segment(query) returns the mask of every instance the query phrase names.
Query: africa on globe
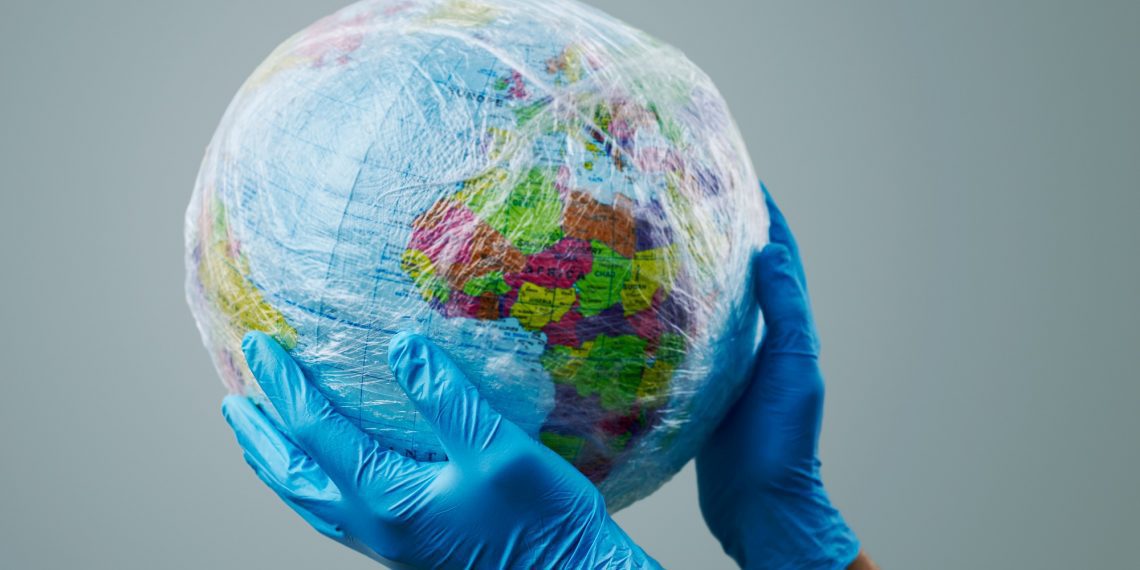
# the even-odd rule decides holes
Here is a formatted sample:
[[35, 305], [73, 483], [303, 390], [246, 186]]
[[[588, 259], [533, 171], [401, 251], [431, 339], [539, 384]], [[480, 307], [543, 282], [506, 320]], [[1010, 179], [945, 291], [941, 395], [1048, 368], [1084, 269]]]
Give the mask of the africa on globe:
[[241, 338], [250, 329], [268, 332], [289, 351], [336, 409], [387, 447], [423, 461], [447, 460], [434, 435], [396, 383], [387, 364], [387, 341], [399, 330], [425, 334], [452, 355], [491, 406], [588, 475], [615, 511], [651, 493], [691, 459], [742, 390], [758, 337], [758, 313], [750, 293], [749, 260], [767, 241], [767, 213], [743, 142], [722, 98], [706, 75], [676, 50], [594, 9], [569, 0], [372, 0], [351, 5], [305, 29], [277, 48], [243, 85], [218, 127], [201, 167], [186, 218], [187, 295], [204, 341], [229, 391], [258, 396], [258, 388], [241, 356]]

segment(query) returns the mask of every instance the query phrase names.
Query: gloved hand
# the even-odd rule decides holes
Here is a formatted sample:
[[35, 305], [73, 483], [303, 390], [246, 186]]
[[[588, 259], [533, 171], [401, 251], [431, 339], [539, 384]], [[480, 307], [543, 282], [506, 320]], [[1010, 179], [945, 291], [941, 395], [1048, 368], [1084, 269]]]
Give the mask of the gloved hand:
[[771, 219], [770, 242], [754, 259], [755, 293], [765, 320], [764, 335], [749, 387], [696, 458], [700, 506], [706, 522], [727, 553], [745, 568], [829, 569], [846, 568], [859, 554], [859, 542], [830, 502], [820, 477], [818, 447], [823, 408], [824, 384], [818, 362], [819, 346], [806, 289], [806, 281], [794, 239], [781, 212], [762, 185]]
[[391, 340], [388, 361], [398, 381], [419, 412], [430, 423], [449, 459], [443, 463], [421, 463], [387, 450], [336, 411], [291, 358], [271, 337], [257, 332], [247, 334], [242, 344], [247, 362], [283, 424], [280, 428], [247, 397], [229, 396], [223, 401], [223, 413], [235, 432], [246, 459], [263, 481], [318, 531], [381, 562], [403, 568], [660, 568], [609, 518], [601, 495], [585, 476], [490, 407], [444, 352], [421, 336], [400, 333]]

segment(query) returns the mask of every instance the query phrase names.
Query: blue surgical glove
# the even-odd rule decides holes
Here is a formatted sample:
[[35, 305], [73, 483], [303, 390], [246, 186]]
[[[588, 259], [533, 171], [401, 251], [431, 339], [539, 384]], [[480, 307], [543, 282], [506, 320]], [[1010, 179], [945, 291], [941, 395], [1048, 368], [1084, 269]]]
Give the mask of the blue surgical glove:
[[223, 401], [223, 412], [258, 477], [321, 533], [388, 565], [407, 568], [659, 568], [608, 515], [601, 495], [585, 476], [490, 407], [446, 354], [421, 336], [399, 333], [390, 341], [389, 363], [400, 386], [433, 429], [447, 455], [446, 463], [421, 463], [386, 449], [331, 407], [288, 354], [271, 337], [257, 332], [246, 335], [242, 345], [246, 360], [281, 421], [280, 426], [247, 397], [229, 396]]
[[821, 480], [818, 444], [823, 412], [824, 383], [819, 366], [819, 345], [811, 313], [804, 272], [794, 238], [784, 218], [765, 188], [764, 193], [771, 218], [770, 243], [754, 258], [755, 293], [765, 319], [765, 331], [748, 388], [696, 458], [700, 505], [706, 522], [727, 553], [744, 568], [803, 569], [845, 569], [859, 554], [859, 542], [829, 499]]

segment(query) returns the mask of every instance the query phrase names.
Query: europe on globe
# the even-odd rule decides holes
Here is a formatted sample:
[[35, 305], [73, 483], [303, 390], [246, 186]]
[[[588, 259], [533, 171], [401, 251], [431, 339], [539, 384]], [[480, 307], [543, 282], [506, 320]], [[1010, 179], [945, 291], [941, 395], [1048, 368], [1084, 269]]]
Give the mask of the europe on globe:
[[398, 331], [420, 332], [448, 350], [493, 407], [577, 467], [599, 487], [613, 511], [653, 492], [691, 459], [741, 391], [758, 338], [758, 311], [751, 296], [749, 261], [767, 240], [767, 213], [743, 142], [722, 98], [706, 75], [678, 51], [599, 11], [570, 0], [366, 0], [320, 20], [279, 46], [240, 88], [206, 151], [186, 217], [187, 296], [205, 343], [229, 391], [258, 397], [258, 387], [241, 356], [240, 339], [249, 330], [266, 331], [285, 347], [341, 413], [389, 448], [426, 462], [447, 460], [433, 433], [398, 387], [387, 365], [387, 342]]

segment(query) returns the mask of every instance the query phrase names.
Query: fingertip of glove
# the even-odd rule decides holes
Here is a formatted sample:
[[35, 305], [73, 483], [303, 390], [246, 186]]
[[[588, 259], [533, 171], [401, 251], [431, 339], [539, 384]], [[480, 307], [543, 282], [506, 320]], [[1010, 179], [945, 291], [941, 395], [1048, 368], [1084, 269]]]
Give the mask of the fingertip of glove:
[[272, 337], [262, 331], [250, 331], [243, 337], [242, 348], [246, 363], [258, 384], [269, 393], [276, 393], [279, 389], [274, 385], [286, 380], [288, 375], [284, 373], [289, 369], [290, 357], [283, 347]]
[[236, 427], [235, 424], [241, 418], [247, 417], [254, 405], [246, 396], [235, 394], [231, 394], [222, 399], [221, 410], [223, 417], [231, 427]]
[[405, 331], [399, 331], [392, 336], [389, 342], [389, 353], [391, 359], [391, 355], [401, 351], [406, 347], [410, 339], [415, 334]]
[[232, 416], [235, 412], [234, 408], [238, 405], [236, 400], [242, 397], [232, 394], [230, 394], [223, 398], [220, 408], [222, 414], [226, 421], [232, 425]]
[[754, 275], [757, 280], [757, 285], [774, 275], [791, 273], [791, 253], [785, 245], [769, 242], [754, 257], [755, 268]]
[[242, 346], [243, 350], [248, 350], [254, 346], [258, 342], [258, 337], [264, 334], [259, 331], [251, 330], [244, 335], [242, 339]]
[[245, 334], [242, 340], [242, 350], [248, 360], [251, 360], [259, 354], [269, 349], [271, 345], [276, 343], [273, 338], [261, 331], [251, 330]]
[[425, 345], [425, 339], [419, 334], [403, 331], [395, 334], [390, 340], [388, 352], [388, 359], [390, 367], [395, 371], [400, 368], [410, 354], [419, 350]]
[[222, 406], [223, 412], [242, 406], [252, 406], [253, 404], [247, 396], [240, 394], [232, 393], [225, 396], [222, 401]]
[[772, 195], [764, 182], [761, 179], [760, 183], [760, 187], [765, 203], [766, 208], [769, 210], [770, 218], [774, 215], [779, 215], [779, 210], [773, 199]]
[[389, 365], [398, 383], [406, 393], [414, 399], [431, 383], [432, 371], [437, 365], [445, 365], [448, 361], [427, 338], [419, 334], [406, 332], [401, 332], [394, 336], [389, 346]]
[[761, 250], [758, 255], [770, 264], [787, 264], [791, 262], [790, 252], [787, 247], [782, 244], [773, 242], [768, 242]]
[[233, 431], [248, 463], [257, 470], [267, 469], [273, 465], [284, 465], [289, 463], [289, 456], [283, 435], [274, 428], [259, 409], [252, 399], [239, 395], [232, 395], [225, 398], [222, 405], [223, 415]]

